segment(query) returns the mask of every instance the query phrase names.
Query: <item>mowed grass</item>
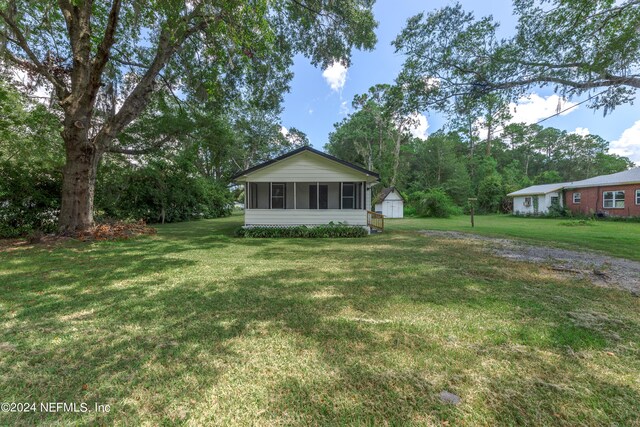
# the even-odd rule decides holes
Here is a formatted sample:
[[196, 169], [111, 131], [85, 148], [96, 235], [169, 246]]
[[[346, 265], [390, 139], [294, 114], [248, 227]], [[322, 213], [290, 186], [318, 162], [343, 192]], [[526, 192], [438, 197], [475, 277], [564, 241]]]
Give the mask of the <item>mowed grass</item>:
[[475, 228], [471, 227], [469, 216], [459, 216], [445, 219], [433, 218], [409, 218], [401, 220], [386, 220], [386, 225], [393, 230], [449, 230], [474, 233], [482, 235], [520, 239], [535, 243], [577, 250], [595, 250], [614, 256], [636, 260], [640, 260], [640, 223], [593, 220], [581, 221], [569, 218], [556, 219], [546, 218], [526, 218], [509, 215], [483, 215], [475, 217]]
[[[586, 281], [560, 276], [539, 266], [496, 258], [462, 242], [423, 237], [413, 230], [433, 227], [434, 222], [422, 220], [392, 221], [388, 232], [362, 239], [242, 239], [230, 237], [243, 218], [237, 217], [161, 226], [157, 236], [122, 242], [83, 243], [69, 242], [57, 247], [39, 246], [0, 252], [0, 402], [81, 402], [110, 404], [110, 413], [0, 413], [0, 425], [328, 425], [639, 425], [640, 413], [640, 300], [625, 292], [595, 287]], [[445, 404], [438, 396], [443, 389], [462, 397], [459, 405]]]

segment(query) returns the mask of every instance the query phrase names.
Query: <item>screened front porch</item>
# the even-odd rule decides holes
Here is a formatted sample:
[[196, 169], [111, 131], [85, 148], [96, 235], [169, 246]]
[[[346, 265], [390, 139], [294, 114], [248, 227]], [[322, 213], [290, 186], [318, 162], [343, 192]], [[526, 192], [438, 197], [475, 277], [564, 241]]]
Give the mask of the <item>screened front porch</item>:
[[353, 225], [367, 226], [368, 191], [366, 182], [246, 182], [245, 187], [245, 226], [267, 225], [272, 226], [289, 225], [318, 225], [332, 222]]
[[245, 184], [245, 209], [296, 210], [366, 210], [366, 182], [250, 182]]

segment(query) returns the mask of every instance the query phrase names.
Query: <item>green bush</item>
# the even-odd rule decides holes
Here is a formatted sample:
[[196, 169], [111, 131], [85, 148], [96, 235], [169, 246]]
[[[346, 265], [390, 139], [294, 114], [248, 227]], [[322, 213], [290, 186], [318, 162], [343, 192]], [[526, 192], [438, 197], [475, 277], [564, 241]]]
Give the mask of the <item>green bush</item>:
[[60, 204], [62, 174], [59, 170], [18, 163], [0, 162], [0, 238], [10, 238], [24, 236], [34, 232], [49, 233], [56, 231]]
[[125, 162], [119, 163], [115, 161], [107, 162], [101, 167], [96, 190], [96, 210], [99, 218], [122, 220], [143, 220], [148, 223], [175, 222], [201, 218], [215, 218], [229, 215], [233, 206], [232, 194], [224, 185], [195, 173], [190, 165], [185, 162], [174, 163], [164, 160], [153, 160], [141, 167]]
[[304, 226], [284, 227], [258, 227], [240, 228], [236, 231], [235, 235], [239, 237], [264, 238], [330, 238], [343, 237], [350, 238], [367, 236], [368, 232], [364, 227], [358, 226], [339, 225], [330, 224], [311, 227]]
[[502, 177], [496, 173], [492, 173], [481, 180], [478, 186], [478, 206], [482, 212], [491, 213], [497, 213], [500, 211], [505, 193], [502, 182]]
[[409, 198], [410, 205], [415, 209], [415, 213], [419, 216], [426, 217], [446, 218], [455, 215], [461, 214], [461, 209], [457, 206], [455, 204], [449, 195], [442, 188], [434, 188], [424, 192], [419, 191], [411, 194]]
[[559, 218], [571, 216], [571, 213], [569, 209], [565, 207], [558, 204], [552, 204], [549, 208], [547, 214], [545, 215], [554, 218]]

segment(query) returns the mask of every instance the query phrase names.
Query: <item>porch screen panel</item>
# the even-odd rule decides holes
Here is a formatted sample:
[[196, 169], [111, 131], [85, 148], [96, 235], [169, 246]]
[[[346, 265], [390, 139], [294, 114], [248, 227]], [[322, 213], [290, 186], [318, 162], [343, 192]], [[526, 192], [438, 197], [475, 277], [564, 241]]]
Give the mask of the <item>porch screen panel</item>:
[[285, 208], [288, 209], [294, 209], [294, 184], [295, 183], [290, 182], [286, 183], [285, 194]]
[[271, 209], [285, 209], [286, 189], [286, 183], [271, 183]]
[[309, 193], [308, 197], [310, 209], [328, 209], [328, 184], [309, 184]]
[[310, 186], [313, 184], [309, 182], [296, 182], [296, 209], [310, 209], [309, 201], [310, 197], [309, 194]]
[[340, 182], [327, 182], [328, 188], [328, 209], [340, 209]]
[[349, 183], [345, 182], [342, 186], [342, 209], [355, 209], [355, 187], [354, 183]]
[[255, 198], [255, 206], [252, 208], [261, 209], [269, 209], [270, 202], [269, 198], [270, 188], [270, 183], [266, 182], [259, 182], [251, 184], [255, 186], [251, 188], [252, 198], [256, 197]]

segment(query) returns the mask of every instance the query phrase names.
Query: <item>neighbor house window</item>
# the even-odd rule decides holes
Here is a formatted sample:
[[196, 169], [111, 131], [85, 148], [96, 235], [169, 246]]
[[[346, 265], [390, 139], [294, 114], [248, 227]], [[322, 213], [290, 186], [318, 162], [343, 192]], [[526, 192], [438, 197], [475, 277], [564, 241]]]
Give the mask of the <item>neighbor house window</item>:
[[526, 197], [525, 196], [523, 205], [526, 207], [530, 207], [532, 203], [532, 198], [530, 197]]
[[342, 183], [342, 209], [355, 209], [355, 185], [352, 183]]
[[576, 204], [580, 204], [581, 200], [581, 193], [579, 192], [574, 192], [573, 195], [573, 203]]
[[271, 209], [284, 209], [285, 205], [285, 183], [271, 183]]
[[603, 193], [603, 208], [624, 208], [624, 191], [607, 191]]
[[640, 205], [640, 189], [637, 189], [635, 193], [636, 203], [636, 205]]
[[551, 196], [550, 201], [551, 199], [551, 205], [554, 206], [559, 206], [559, 197], [557, 196]]

